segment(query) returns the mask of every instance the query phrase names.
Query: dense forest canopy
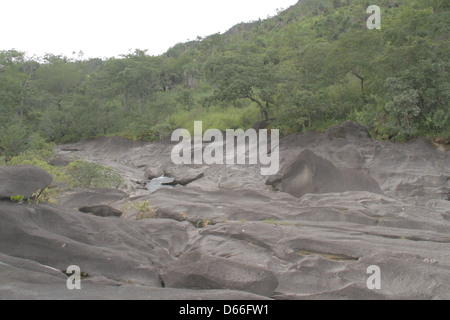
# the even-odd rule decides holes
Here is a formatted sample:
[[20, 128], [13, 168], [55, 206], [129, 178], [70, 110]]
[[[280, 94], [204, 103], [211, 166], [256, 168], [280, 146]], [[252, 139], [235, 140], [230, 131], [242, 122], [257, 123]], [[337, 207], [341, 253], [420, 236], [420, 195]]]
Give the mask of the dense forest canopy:
[[[176, 45], [160, 56], [151, 56], [138, 49], [119, 58], [95, 59], [72, 58], [49, 54], [43, 57], [29, 57], [27, 53], [14, 50], [0, 51], [0, 154], [7, 158], [26, 150], [40, 149], [47, 143], [64, 143], [99, 135], [119, 135], [135, 139], [156, 140], [180, 127], [191, 129], [195, 120], [203, 120], [203, 129], [250, 128], [255, 122], [266, 119], [283, 134], [311, 130], [324, 130], [337, 123], [347, 120], [362, 122], [378, 139], [408, 140], [419, 136], [450, 137], [449, 72], [450, 19], [449, 2], [442, 0], [302, 0], [295, 5], [272, 18], [236, 25], [227, 32]], [[367, 28], [367, 9], [371, 4], [381, 7], [382, 21], [381, 30]]]

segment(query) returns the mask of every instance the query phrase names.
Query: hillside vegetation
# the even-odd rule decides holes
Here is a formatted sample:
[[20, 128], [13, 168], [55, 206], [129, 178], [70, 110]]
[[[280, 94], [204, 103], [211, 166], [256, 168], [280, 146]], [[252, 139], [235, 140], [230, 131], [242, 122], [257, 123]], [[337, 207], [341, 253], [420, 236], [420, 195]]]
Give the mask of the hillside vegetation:
[[[66, 143], [89, 137], [119, 135], [135, 139], [157, 140], [180, 127], [192, 129], [194, 120], [204, 120], [203, 129], [250, 128], [256, 121], [269, 120], [272, 128], [279, 128], [282, 134], [311, 130], [322, 130], [346, 120], [357, 121], [367, 126], [376, 138], [406, 141], [419, 136], [446, 137], [450, 136], [449, 75], [450, 17], [449, 2], [444, 0], [302, 0], [272, 18], [236, 25], [227, 32], [176, 45], [160, 56], [149, 56], [145, 50], [137, 49], [118, 58], [96, 59], [71, 58], [49, 54], [44, 57], [29, 57], [27, 53], [14, 50], [0, 51], [0, 154], [7, 159], [26, 150], [41, 149], [48, 143]], [[368, 5], [379, 5], [382, 12], [381, 30], [368, 30], [366, 23], [370, 15], [366, 12]]]

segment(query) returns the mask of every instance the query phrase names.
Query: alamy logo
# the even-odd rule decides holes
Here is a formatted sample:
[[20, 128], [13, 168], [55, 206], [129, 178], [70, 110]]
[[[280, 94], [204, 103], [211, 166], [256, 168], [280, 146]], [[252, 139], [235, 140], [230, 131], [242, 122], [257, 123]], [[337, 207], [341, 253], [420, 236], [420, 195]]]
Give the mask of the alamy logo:
[[372, 274], [368, 279], [366, 283], [367, 284], [367, 288], [371, 290], [380, 290], [381, 288], [381, 270], [379, 266], [374, 265], [367, 268], [367, 274]]
[[372, 5], [367, 8], [367, 13], [369, 14], [373, 14], [368, 18], [367, 23], [367, 27], [372, 30], [373, 29], [381, 29], [381, 11], [380, 7], [375, 5]]
[[73, 290], [75, 289], [80, 290], [81, 288], [81, 270], [79, 266], [72, 265], [67, 268], [66, 275], [70, 275], [67, 280], [66, 285], [69, 290]]
[[[214, 129], [207, 130], [203, 135], [203, 125], [201, 121], [196, 121], [194, 124], [194, 135], [193, 140], [189, 131], [185, 129], [178, 129], [173, 132], [171, 139], [174, 142], [181, 142], [172, 149], [171, 156], [172, 162], [177, 165], [202, 164], [210, 165], [217, 164], [232, 164], [245, 165], [248, 158], [248, 164], [253, 165], [261, 164], [261, 175], [265, 176], [274, 175], [279, 172], [279, 130], [275, 129], [269, 130], [263, 129], [258, 132], [254, 129], [250, 129], [245, 132], [241, 129], [235, 130], [226, 130], [225, 139], [223, 134], [220, 130]], [[210, 143], [203, 149], [203, 142]]]

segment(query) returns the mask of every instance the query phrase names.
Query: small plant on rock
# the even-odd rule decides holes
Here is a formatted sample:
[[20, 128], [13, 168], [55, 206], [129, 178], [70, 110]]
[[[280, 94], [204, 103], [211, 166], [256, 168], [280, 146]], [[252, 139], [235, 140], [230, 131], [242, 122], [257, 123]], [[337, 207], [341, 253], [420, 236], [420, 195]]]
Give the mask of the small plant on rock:
[[11, 196], [10, 200], [13, 202], [15, 202], [21, 204], [23, 202], [24, 198], [24, 196], [22, 195], [18, 195], [14, 196]]
[[156, 217], [156, 208], [151, 207], [149, 202], [150, 201], [146, 200], [145, 201], [130, 203], [132, 202], [128, 201], [123, 205], [122, 206], [122, 211], [128, 215], [132, 214], [136, 215], [136, 219], [138, 220], [154, 218]]
[[36, 204], [45, 203], [49, 203], [56, 204], [59, 202], [57, 201], [58, 195], [57, 190], [46, 188], [43, 191], [39, 190], [35, 193], [33, 194], [31, 199], [27, 199], [30, 204], [32, 203]]
[[204, 218], [203, 219], [198, 221], [197, 224], [197, 228], [204, 228], [208, 226], [208, 225], [212, 225], [214, 223], [211, 220]]

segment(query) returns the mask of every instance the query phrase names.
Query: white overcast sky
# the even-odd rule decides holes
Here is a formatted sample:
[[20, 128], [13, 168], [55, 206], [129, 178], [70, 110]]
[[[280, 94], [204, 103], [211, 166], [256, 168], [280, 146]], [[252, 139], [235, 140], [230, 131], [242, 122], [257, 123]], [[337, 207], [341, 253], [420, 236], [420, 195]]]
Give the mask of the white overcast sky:
[[60, 0], [2, 0], [0, 23], [0, 50], [14, 49], [26, 52], [30, 56], [34, 55], [42, 56], [46, 53], [62, 54], [72, 58], [72, 52], [84, 51], [84, 58], [96, 57], [107, 58], [127, 53], [132, 49], [148, 49], [148, 54], [159, 55], [178, 43], [217, 33], [223, 33], [238, 23], [267, 18], [268, 15], [275, 16], [277, 8], [287, 8], [295, 4], [298, 0], [166, 0], [162, 1], [146, 0], [78, 0], [74, 1]]

